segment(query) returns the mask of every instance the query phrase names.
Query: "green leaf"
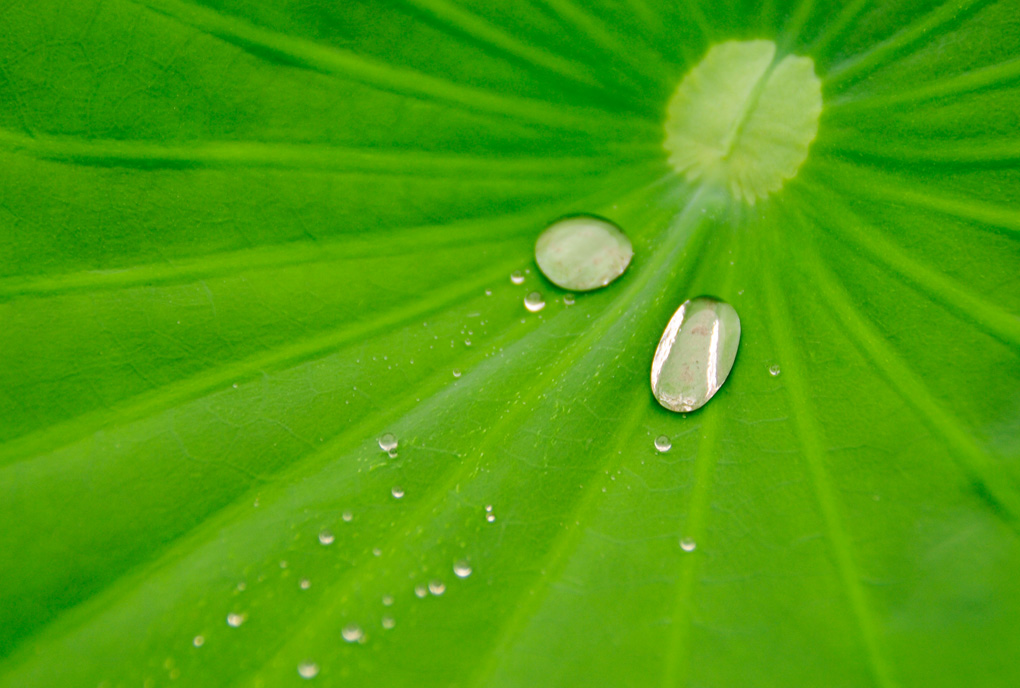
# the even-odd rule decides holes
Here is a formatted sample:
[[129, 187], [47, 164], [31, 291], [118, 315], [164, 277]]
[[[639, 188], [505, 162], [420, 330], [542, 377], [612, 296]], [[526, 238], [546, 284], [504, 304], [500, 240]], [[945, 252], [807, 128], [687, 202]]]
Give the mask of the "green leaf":
[[[1008, 686], [1020, 681], [1020, 581], [1020, 191], [1018, 11], [1016, 0], [739, 2], [398, 0], [382, 3], [322, 3], [309, 0], [43, 0], [0, 7], [0, 686], [288, 686], [317, 669], [313, 686]], [[817, 135], [797, 175], [752, 206], [674, 171], [665, 148], [668, 100], [713, 45], [763, 39], [813, 63], [824, 99]], [[665, 324], [684, 299], [710, 294], [736, 307], [743, 336], [730, 378], [705, 408], [683, 416], [658, 406], [649, 387], [650, 362]], [[570, 304], [534, 265], [534, 241], [550, 221], [578, 212], [617, 222], [634, 242], [634, 261], [617, 281]], [[759, 137], [770, 131], [748, 100], [745, 107]], [[387, 431], [400, 441], [392, 458], [376, 442]], [[522, 301], [536, 290], [546, 307], [530, 314]], [[773, 113], [791, 104], [769, 95]]]

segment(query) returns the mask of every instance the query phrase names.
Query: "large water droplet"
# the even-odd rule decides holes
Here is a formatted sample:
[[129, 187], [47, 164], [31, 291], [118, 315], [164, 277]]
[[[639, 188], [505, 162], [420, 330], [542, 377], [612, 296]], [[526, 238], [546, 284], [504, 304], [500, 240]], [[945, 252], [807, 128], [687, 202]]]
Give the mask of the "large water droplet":
[[388, 452], [396, 449], [398, 445], [398, 441], [395, 435], [391, 433], [386, 433], [379, 437], [378, 442], [379, 445], [382, 450]]
[[688, 412], [699, 408], [709, 401], [725, 381], [731, 370], [737, 353], [740, 335], [740, 322], [735, 310], [729, 304], [710, 297], [700, 297], [684, 302], [670, 320], [660, 340], [654, 356], [651, 373], [652, 392], [662, 406], [675, 412]]
[[351, 643], [360, 641], [363, 637], [363, 630], [356, 624], [352, 623], [343, 627], [341, 634], [344, 640]]
[[545, 276], [557, 286], [574, 291], [588, 291], [608, 285], [625, 271], [634, 255], [630, 239], [614, 224], [604, 219], [592, 216], [576, 216], [559, 220], [550, 225], [538, 238], [535, 249], [536, 261]]
[[305, 679], [311, 679], [317, 676], [319, 672], [319, 667], [315, 662], [309, 661], [304, 661], [298, 665], [297, 670], [300, 676]]
[[531, 292], [524, 298], [524, 305], [529, 312], [537, 312], [542, 310], [545, 306], [545, 300], [539, 292]]
[[464, 561], [458, 561], [453, 568], [455, 575], [460, 578], [466, 578], [472, 574], [472, 568], [468, 562]]
[[669, 437], [665, 435], [661, 435], [654, 440], [655, 449], [661, 453], [668, 452], [671, 448], [671, 442]]
[[227, 616], [227, 624], [232, 627], [236, 628], [241, 626], [246, 620], [246, 615], [237, 613], [229, 613]]

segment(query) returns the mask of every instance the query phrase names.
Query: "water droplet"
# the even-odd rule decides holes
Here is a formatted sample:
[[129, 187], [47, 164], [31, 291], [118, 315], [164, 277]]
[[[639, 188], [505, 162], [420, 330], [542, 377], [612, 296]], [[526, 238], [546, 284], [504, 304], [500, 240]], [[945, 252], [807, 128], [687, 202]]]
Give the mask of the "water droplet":
[[688, 552], [693, 552], [696, 548], [696, 543], [692, 538], [686, 537], [680, 540], [680, 546], [683, 551]]
[[281, 560], [279, 563], [279, 567], [282, 569], [286, 569], [288, 566], [288, 562], [285, 560]]
[[463, 579], [471, 575], [472, 571], [472, 567], [465, 561], [459, 561], [454, 564], [453, 570], [456, 576]]
[[238, 591], [242, 591], [246, 590], [246, 582], [242, 581], [238, 583], [236, 587]]
[[204, 636], [200, 635], [194, 636], [193, 643], [194, 647], [201, 647], [205, 641]]
[[445, 584], [438, 580], [431, 580], [428, 585], [429, 592], [433, 595], [438, 596], [442, 595], [445, 591]]
[[227, 616], [227, 624], [232, 627], [236, 628], [241, 626], [245, 622], [246, 618], [246, 614], [230, 613]]
[[452, 372], [453, 376], [453, 377], [457, 378], [461, 377], [461, 373], [462, 374], [460, 370], [455, 368]]
[[575, 304], [575, 295], [567, 293], [563, 297], [563, 303], [567, 306], [571, 306]]
[[670, 437], [663, 435], [661, 435], [655, 439], [654, 442], [655, 449], [661, 453], [667, 452], [672, 448]]
[[710, 297], [700, 297], [684, 302], [669, 321], [655, 352], [651, 372], [651, 385], [654, 396], [663, 407], [676, 412], [687, 412], [700, 408], [712, 398], [725, 381], [733, 366], [740, 340], [740, 322], [735, 310], [729, 304]]
[[374, 556], [378, 557], [381, 556], [381, 549], [377, 548], [373, 548], [372, 552]]
[[384, 595], [382, 598], [382, 604], [385, 606], [390, 606], [394, 603], [394, 598], [390, 595]]
[[319, 542], [323, 545], [331, 545], [334, 541], [334, 536], [331, 531], [327, 530], [322, 530], [318, 536]]
[[779, 376], [781, 373], [781, 369], [779, 365], [775, 365], [769, 366], [769, 374], [772, 376]]
[[491, 513], [493, 511], [493, 507], [491, 504], [485, 506], [485, 510], [487, 513]]
[[363, 637], [363, 632], [359, 625], [352, 623], [343, 627], [341, 633], [344, 640], [351, 643], [360, 641]]
[[424, 584], [420, 584], [415, 586], [414, 591], [416, 596], [420, 598], [425, 598], [429, 592], [427, 588]]
[[545, 306], [545, 302], [542, 296], [539, 292], [531, 292], [524, 298], [524, 305], [529, 312], [537, 312], [542, 310]]
[[319, 666], [315, 663], [311, 661], [304, 661], [298, 665], [297, 670], [300, 676], [305, 679], [311, 679], [317, 676], [319, 672]]
[[404, 497], [405, 492], [404, 492], [403, 488], [395, 486], [391, 491], [392, 496], [396, 499], [400, 499]]
[[511, 282], [516, 285], [520, 285], [524, 282], [525, 278], [522, 272], [518, 270], [511, 273], [510, 278]]
[[486, 522], [491, 523], [495, 522], [496, 518], [495, 514], [489, 513], [487, 514], [486, 515]]
[[396, 449], [398, 445], [398, 441], [395, 435], [391, 433], [384, 433], [378, 440], [379, 447], [384, 451], [388, 452]]
[[485, 295], [487, 296], [491, 296], [492, 294], [492, 290], [490, 289], [486, 289], [485, 291]]
[[309, 579], [305, 578], [300, 581], [300, 588], [304, 590], [306, 590], [310, 588], [311, 583]]
[[353, 517], [353, 516], [352, 512], [348, 510], [342, 513], [342, 517], [343, 521], [348, 522], [352, 521]]
[[628, 237], [612, 222], [598, 217], [583, 215], [559, 220], [550, 225], [538, 238], [535, 249], [536, 261], [545, 276], [559, 287], [576, 291], [590, 291], [607, 285], [619, 277], [627, 268], [633, 256], [633, 247]]
[[381, 620], [381, 624], [384, 629], [388, 630], [394, 628], [395, 624], [395, 619], [391, 616], [383, 616]]

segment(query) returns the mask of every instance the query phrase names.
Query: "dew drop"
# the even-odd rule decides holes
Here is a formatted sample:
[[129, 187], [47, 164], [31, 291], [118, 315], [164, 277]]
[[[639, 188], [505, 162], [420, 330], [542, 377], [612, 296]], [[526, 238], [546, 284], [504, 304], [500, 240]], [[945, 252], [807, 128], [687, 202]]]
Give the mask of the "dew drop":
[[487, 513], [491, 513], [493, 510], [493, 506], [490, 504], [485, 506], [485, 510]]
[[395, 499], [399, 499], [403, 498], [405, 493], [403, 488], [395, 486], [391, 490], [392, 495]]
[[390, 458], [395, 458], [399, 455], [398, 454], [396, 450], [391, 450], [387, 452], [387, 456]]
[[421, 584], [415, 586], [414, 590], [415, 594], [418, 598], [425, 598], [428, 594], [428, 590], [426, 586]]
[[319, 672], [319, 667], [316, 663], [309, 661], [304, 661], [298, 665], [297, 670], [300, 676], [305, 679], [311, 679], [317, 676]]
[[381, 620], [381, 624], [384, 629], [388, 630], [394, 628], [395, 624], [395, 619], [391, 616], [383, 616]]
[[455, 368], [452, 372], [454, 378], [458, 378], [461, 377], [461, 373], [462, 374], [460, 370]]
[[696, 548], [696, 543], [692, 538], [686, 537], [680, 540], [680, 546], [683, 551], [688, 552], [693, 552]]
[[571, 306], [575, 304], [575, 295], [567, 293], [563, 297], [563, 303], [567, 306]]
[[537, 312], [542, 310], [545, 306], [545, 302], [542, 296], [539, 292], [531, 292], [524, 298], [524, 305], [529, 312]]
[[495, 514], [491, 513], [487, 513], [489, 514], [486, 514], [486, 521], [489, 523], [494, 523], [496, 519], [496, 518]]
[[194, 647], [201, 647], [205, 641], [204, 636], [200, 635], [194, 636], [193, 643]]
[[301, 580], [299, 585], [302, 590], [306, 590], [310, 588], [311, 584], [310, 580], [306, 578]]
[[433, 580], [429, 582], [428, 587], [430, 593], [435, 596], [441, 596], [445, 591], [445, 584], [438, 580]]
[[335, 538], [332, 532], [328, 530], [323, 530], [319, 533], [318, 538], [320, 543], [327, 546], [332, 544]]
[[472, 574], [472, 568], [467, 561], [461, 560], [454, 564], [453, 568], [455, 575], [459, 578], [466, 578]]
[[363, 632], [359, 625], [351, 623], [343, 627], [341, 633], [344, 640], [351, 643], [360, 641], [363, 637]]
[[772, 376], [779, 376], [781, 373], [781, 369], [779, 365], [775, 364], [769, 367], [769, 374]]
[[511, 282], [516, 285], [520, 285], [524, 282], [525, 278], [522, 272], [518, 270], [511, 273], [510, 278]]
[[384, 595], [382, 598], [382, 604], [385, 606], [390, 606], [394, 603], [394, 598], [390, 595]]
[[342, 517], [343, 521], [348, 522], [352, 521], [353, 517], [353, 516], [352, 512], [348, 510], [342, 513]]
[[228, 625], [235, 628], [240, 627], [244, 623], [246, 619], [246, 615], [242, 614], [234, 613], [229, 613], [226, 620]]
[[606, 286], [624, 273], [633, 258], [633, 247], [628, 237], [613, 222], [594, 216], [582, 215], [561, 219], [551, 224], [538, 238], [535, 249], [536, 262], [546, 277], [559, 287], [576, 291], [588, 291]]
[[688, 412], [700, 408], [713, 397], [725, 381], [733, 366], [740, 340], [740, 321], [733, 307], [726, 303], [710, 297], [698, 297], [684, 302], [670, 319], [656, 349], [651, 370], [651, 385], [653, 393], [660, 405], [675, 412]]
[[398, 445], [398, 441], [395, 435], [391, 433], [386, 433], [378, 438], [379, 447], [384, 451], [388, 452], [396, 449]]
[[665, 435], [659, 435], [654, 441], [654, 445], [656, 450], [662, 453], [668, 452], [672, 446], [671, 441], [669, 437]]

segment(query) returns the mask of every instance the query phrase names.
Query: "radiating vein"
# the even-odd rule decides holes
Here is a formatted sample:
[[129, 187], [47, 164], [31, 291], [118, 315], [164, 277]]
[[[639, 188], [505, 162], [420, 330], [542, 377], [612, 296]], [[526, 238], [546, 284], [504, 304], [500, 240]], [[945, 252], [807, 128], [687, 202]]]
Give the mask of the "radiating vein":
[[911, 143], [863, 138], [860, 131], [854, 129], [840, 130], [829, 128], [830, 135], [819, 149], [843, 156], [862, 159], [872, 163], [884, 163], [914, 165], [921, 163], [937, 164], [952, 169], [967, 169], [1010, 166], [1020, 164], [1020, 140], [1012, 138], [966, 141], [956, 140], [934, 141], [930, 139]]
[[[898, 685], [882, 652], [879, 632], [861, 582], [861, 577], [851, 550], [851, 540], [841, 515], [837, 496], [825, 466], [825, 442], [822, 429], [813, 415], [804, 380], [807, 374], [799, 365], [804, 358], [803, 352], [796, 349], [791, 334], [796, 331], [782, 290], [778, 288], [774, 272], [767, 268], [761, 271], [766, 289], [763, 301], [769, 306], [768, 327], [783, 365], [785, 384], [793, 411], [795, 427], [808, 467], [816, 499], [822, 512], [830, 547], [836, 562], [842, 586], [854, 615], [855, 620], [875, 683], [883, 688], [892, 688]], [[775, 231], [772, 240], [773, 249], [771, 255], [782, 255], [783, 248], [779, 246], [779, 233]]]
[[821, 32], [805, 50], [808, 55], [823, 55], [828, 48], [829, 44], [841, 36], [849, 26], [873, 0], [854, 0], [844, 5], [835, 19], [825, 22]]

